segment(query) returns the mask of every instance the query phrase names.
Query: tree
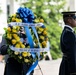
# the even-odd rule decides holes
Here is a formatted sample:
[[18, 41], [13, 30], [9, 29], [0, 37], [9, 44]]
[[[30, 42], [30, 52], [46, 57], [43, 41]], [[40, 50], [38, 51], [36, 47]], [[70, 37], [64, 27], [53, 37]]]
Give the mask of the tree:
[[56, 59], [60, 57], [61, 56], [60, 45], [60, 37], [62, 29], [62, 28], [59, 24], [59, 22], [62, 18], [61, 11], [63, 11], [64, 10], [65, 0], [51, 0], [53, 1], [49, 0], [29, 0], [28, 2], [21, 4], [24, 5], [26, 7], [30, 8], [34, 13], [38, 15], [38, 17], [43, 18], [44, 19], [44, 23], [46, 26], [48, 30], [48, 36], [51, 47], [50, 51], [53, 59]]

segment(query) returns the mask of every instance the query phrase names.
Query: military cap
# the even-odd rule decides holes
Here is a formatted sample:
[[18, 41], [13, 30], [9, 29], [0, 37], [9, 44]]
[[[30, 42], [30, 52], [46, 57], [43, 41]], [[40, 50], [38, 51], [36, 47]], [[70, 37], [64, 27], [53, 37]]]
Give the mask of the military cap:
[[69, 11], [67, 12], [62, 12], [63, 16], [63, 18], [67, 17], [71, 17], [75, 19], [76, 19], [76, 11]]

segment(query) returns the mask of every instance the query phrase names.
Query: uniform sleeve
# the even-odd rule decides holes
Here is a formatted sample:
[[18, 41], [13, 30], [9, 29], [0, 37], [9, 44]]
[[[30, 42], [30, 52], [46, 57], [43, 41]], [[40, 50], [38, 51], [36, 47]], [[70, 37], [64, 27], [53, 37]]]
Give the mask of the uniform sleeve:
[[71, 51], [69, 50], [73, 51], [75, 48], [75, 34], [72, 32], [68, 31], [64, 33], [63, 37], [62, 41], [63, 39], [63, 43], [65, 46], [66, 50], [67, 50]]
[[2, 37], [2, 40], [0, 44], [0, 54], [2, 55], [6, 55], [7, 53], [8, 45], [7, 47], [6, 41], [4, 37]]

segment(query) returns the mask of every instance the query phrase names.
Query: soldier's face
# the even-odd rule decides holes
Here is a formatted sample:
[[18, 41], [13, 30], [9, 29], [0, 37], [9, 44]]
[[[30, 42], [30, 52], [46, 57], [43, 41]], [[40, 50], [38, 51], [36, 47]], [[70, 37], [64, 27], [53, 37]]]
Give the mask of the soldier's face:
[[71, 27], [76, 27], [76, 18], [72, 18], [72, 17], [68, 19], [68, 23], [69, 23]]
[[76, 18], [74, 19], [73, 17], [72, 22], [72, 26], [75, 27], [76, 27]]

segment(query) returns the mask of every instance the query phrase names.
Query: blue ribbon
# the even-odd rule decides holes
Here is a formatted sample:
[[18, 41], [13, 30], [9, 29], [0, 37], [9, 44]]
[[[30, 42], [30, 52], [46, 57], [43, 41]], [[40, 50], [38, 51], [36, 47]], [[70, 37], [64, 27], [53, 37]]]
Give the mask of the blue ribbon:
[[[29, 9], [25, 7], [26, 8], [20, 7], [17, 11], [18, 14], [19, 12], [21, 19], [24, 21], [22, 22], [29, 23], [33, 23], [34, 17], [35, 19], [33, 12]], [[25, 17], [27, 20], [24, 20]]]
[[[34, 45], [32, 37], [30, 33], [29, 28], [30, 27], [26, 26], [24, 27], [26, 34], [27, 38], [30, 46], [30, 48], [34, 48]], [[33, 58], [35, 58], [35, 54], [33, 52], [32, 54]]]
[[32, 29], [38, 41], [38, 44], [40, 48], [40, 45], [38, 35], [35, 27], [32, 27]]
[[31, 71], [34, 70], [34, 69], [37, 65], [38, 64], [38, 60], [36, 60], [36, 62], [31, 66], [26, 75], [30, 75]]
[[[32, 29], [38, 41], [38, 48], [40, 48], [40, 45], [38, 35], [35, 27], [32, 27]], [[38, 56], [39, 59], [40, 56], [40, 52], [37, 52]]]
[[24, 15], [20, 14], [20, 17], [23, 18], [23, 16]]
[[[26, 33], [26, 37], [27, 36], [30, 47], [30, 48], [34, 48], [34, 45], [33, 40], [30, 33], [29, 28], [30, 27], [25, 26], [24, 28]], [[37, 65], [38, 64], [38, 60], [36, 60], [36, 62], [31, 66], [26, 75], [29, 75], [30, 74], [33, 69], [34, 71], [34, 69]], [[36, 58], [36, 55], [33, 53], [30, 54], [34, 57], [32, 58]]]
[[[25, 7], [25, 8], [20, 7], [18, 10], [19, 15], [20, 13], [20, 17], [21, 17], [23, 22], [28, 23], [33, 23], [34, 17], [34, 16], [33, 12], [29, 9]], [[24, 27], [26, 34], [30, 47], [30, 48], [34, 48], [34, 44], [31, 34], [29, 30], [29, 27], [25, 26]], [[34, 69], [37, 65], [38, 64], [38, 60], [35, 60], [37, 61], [33, 63], [33, 64], [28, 71], [26, 75], [28, 75], [33, 71], [31, 70], [35, 70]], [[38, 36], [35, 28], [33, 26], [32, 30], [33, 28], [34, 34], [35, 34], [37, 39], [38, 39]], [[31, 53], [32, 57], [35, 58], [36, 58], [36, 57], [35, 53]]]
[[34, 45], [33, 40], [30, 33], [29, 28], [28, 26], [23, 27], [25, 28], [25, 30], [28, 41], [31, 48], [34, 48]]

